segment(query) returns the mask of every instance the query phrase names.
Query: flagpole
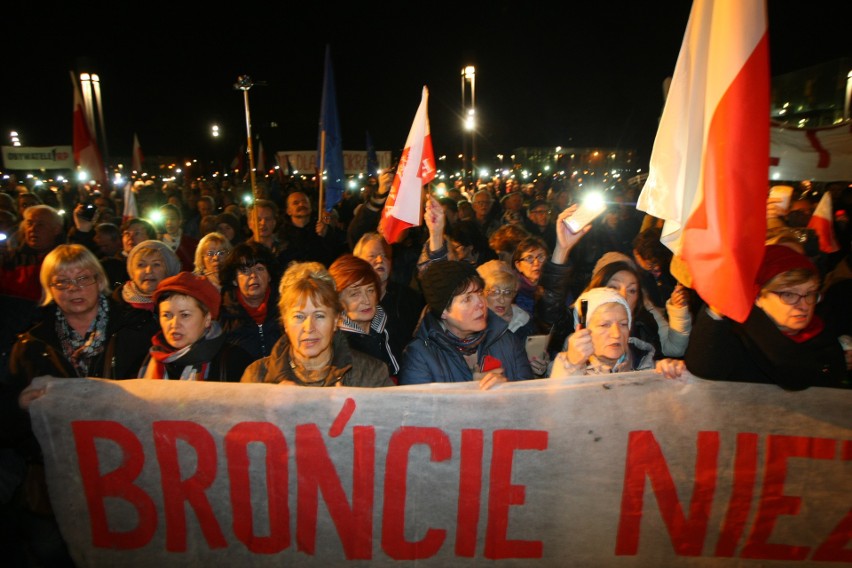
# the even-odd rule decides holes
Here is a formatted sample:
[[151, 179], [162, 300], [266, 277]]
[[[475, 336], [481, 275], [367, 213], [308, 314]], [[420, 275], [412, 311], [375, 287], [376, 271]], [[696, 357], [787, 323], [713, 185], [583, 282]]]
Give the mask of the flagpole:
[[318, 176], [318, 188], [319, 192], [318, 197], [318, 215], [322, 217], [324, 199], [323, 198], [324, 191], [323, 188], [323, 174], [325, 167], [324, 163], [325, 161], [325, 143], [326, 133], [324, 129], [321, 131], [320, 160]]
[[251, 130], [251, 124], [249, 103], [248, 92], [254, 84], [249, 76], [244, 75], [237, 78], [237, 82], [234, 86], [235, 88], [243, 91], [244, 95], [244, 102], [246, 118], [247, 140], [247, 147], [249, 158], [249, 166], [252, 194], [255, 200], [262, 197], [258, 194], [258, 189], [256, 183], [254, 159]]

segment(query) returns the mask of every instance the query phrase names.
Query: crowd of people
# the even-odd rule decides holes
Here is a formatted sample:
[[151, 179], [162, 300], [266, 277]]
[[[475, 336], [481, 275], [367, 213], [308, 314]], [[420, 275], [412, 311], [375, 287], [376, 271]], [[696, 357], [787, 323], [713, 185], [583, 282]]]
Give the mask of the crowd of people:
[[[263, 186], [261, 196], [246, 203], [230, 185], [198, 181], [185, 186], [137, 182], [133, 189], [140, 212], [159, 212], [157, 223], [142, 217], [122, 218], [116, 194], [76, 185], [45, 193], [21, 186], [0, 192], [0, 221], [5, 235], [0, 268], [2, 469], [20, 482], [0, 484], [4, 515], [35, 514], [18, 489], [41, 456], [28, 427], [27, 405], [38, 393], [24, 390], [37, 376], [246, 382], [296, 386], [385, 387], [428, 383], [474, 381], [484, 390], [502, 383], [652, 369], [671, 379], [687, 370], [705, 379], [767, 383], [797, 391], [811, 386], [849, 388], [852, 363], [852, 263], [848, 220], [838, 213], [835, 223], [842, 251], [827, 255], [814, 248], [799, 206], [784, 212], [768, 197], [765, 259], [756, 278], [754, 308], [745, 323], [731, 320], [697, 296], [682, 262], [660, 243], [662, 221], [636, 211], [630, 188], [609, 193], [606, 211], [576, 233], [565, 223], [577, 212], [579, 196], [573, 189], [501, 179], [425, 192], [422, 225], [407, 229], [401, 241], [389, 244], [379, 231], [381, 213], [390, 191], [393, 174], [383, 173], [356, 192], [348, 192], [332, 211], [316, 211], [316, 188], [296, 184]], [[836, 201], [840, 206], [849, 199], [849, 187], [843, 187]], [[33, 551], [48, 562], [55, 550]]]

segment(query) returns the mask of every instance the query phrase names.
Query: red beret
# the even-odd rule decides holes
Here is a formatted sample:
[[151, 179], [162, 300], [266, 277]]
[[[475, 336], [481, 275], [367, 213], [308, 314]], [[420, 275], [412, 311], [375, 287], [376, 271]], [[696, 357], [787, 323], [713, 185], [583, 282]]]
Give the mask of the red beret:
[[159, 304], [159, 299], [165, 292], [172, 292], [192, 297], [205, 305], [214, 320], [218, 318], [221, 302], [221, 294], [216, 288], [206, 277], [183, 271], [174, 276], [165, 279], [161, 281], [153, 295], [154, 304]]
[[790, 247], [783, 245], [769, 245], [765, 247], [765, 254], [761, 265], [757, 274], [756, 282], [761, 288], [776, 276], [785, 272], [797, 269], [805, 269], [811, 271], [817, 276], [819, 273], [816, 267], [808, 257], [794, 250]]

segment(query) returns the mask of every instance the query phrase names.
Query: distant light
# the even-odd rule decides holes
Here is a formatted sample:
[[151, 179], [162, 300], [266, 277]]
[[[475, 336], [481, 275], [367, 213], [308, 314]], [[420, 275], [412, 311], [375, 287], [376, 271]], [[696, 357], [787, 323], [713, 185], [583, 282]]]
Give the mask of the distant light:
[[252, 196], [247, 194], [248, 195], [244, 195], [243, 198], [244, 203], [249, 204], [253, 203], [252, 202]]
[[91, 79], [91, 77], [89, 73], [81, 73], [80, 76], [80, 80], [83, 81], [90, 81]]
[[88, 173], [84, 171], [80, 171], [79, 173], [78, 171], [78, 181], [83, 182], [85, 182], [89, 177]]
[[469, 65], [471, 66], [467, 66], [463, 69], [464, 75], [466, 79], [470, 79], [474, 77], [475, 75], [475, 66]]
[[163, 215], [159, 210], [155, 210], [150, 212], [149, 211], [148, 216], [149, 220], [156, 224], [159, 224], [163, 219]]
[[486, 169], [482, 169], [480, 172], [480, 177], [484, 178], [488, 176], [490, 172], [490, 171]]
[[65, 215], [66, 213], [67, 212], [63, 209], [59, 209], [57, 212], [61, 215]]

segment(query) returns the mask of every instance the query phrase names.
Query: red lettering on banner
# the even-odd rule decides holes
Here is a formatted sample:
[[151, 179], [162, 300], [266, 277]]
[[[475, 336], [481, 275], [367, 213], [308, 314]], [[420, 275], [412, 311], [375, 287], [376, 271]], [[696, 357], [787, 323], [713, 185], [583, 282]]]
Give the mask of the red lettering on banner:
[[[88, 505], [93, 546], [122, 550], [140, 548], [149, 543], [157, 528], [157, 510], [152, 498], [143, 490], [133, 483], [141, 472], [145, 459], [142, 445], [133, 432], [121, 424], [113, 421], [75, 421], [71, 424], [74, 437], [82, 483]], [[138, 516], [137, 526], [127, 531], [110, 531], [104, 502], [106, 498], [122, 499], [134, 507]], [[122, 464], [111, 472], [101, 474], [95, 439], [109, 440], [118, 445], [122, 452]]]
[[807, 556], [811, 547], [769, 543], [769, 539], [774, 528], [777, 517], [784, 515], [795, 515], [799, 513], [801, 502], [801, 497], [784, 495], [783, 491], [787, 473], [787, 459], [795, 457], [802, 457], [814, 459], [834, 459], [836, 447], [836, 440], [795, 436], [769, 435], [767, 442], [767, 455], [761, 496], [756, 519], [751, 532], [741, 554], [742, 558], [782, 560], [804, 560]]
[[388, 444], [385, 472], [382, 536], [382, 548], [387, 555], [396, 560], [414, 560], [428, 558], [437, 553], [446, 538], [446, 529], [428, 528], [425, 535], [420, 541], [406, 541], [405, 536], [405, 517], [408, 471], [409, 455], [412, 447], [421, 444], [429, 446], [432, 461], [445, 461], [451, 457], [452, 450], [448, 436], [438, 428], [414, 427], [402, 427], [393, 433]]
[[[173, 552], [182, 552], [187, 550], [186, 530], [185, 503], [189, 504], [195, 513], [208, 545], [212, 549], [228, 547], [226, 541], [205, 492], [215, 481], [217, 470], [217, 453], [214, 439], [208, 430], [195, 422], [183, 421], [157, 421], [152, 424], [156, 451], [160, 469], [166, 526], [166, 549]], [[182, 480], [177, 441], [183, 441], [194, 450], [197, 465], [194, 474]]]
[[476, 550], [481, 501], [482, 483], [482, 466], [484, 447], [484, 438], [482, 430], [466, 429], [462, 431], [461, 444], [461, 458], [459, 472], [459, 493], [456, 534], [455, 550], [456, 556], [467, 557], [474, 557]]
[[650, 431], [633, 431], [629, 435], [621, 509], [615, 554], [620, 555], [637, 555], [644, 499], [645, 481], [646, 477], [650, 480], [662, 517], [666, 525], [676, 554], [686, 556], [699, 556], [702, 550], [716, 487], [719, 438], [719, 432], [698, 432], [697, 449], [693, 490], [688, 518], [684, 516], [674, 482], [658, 442]]
[[509, 507], [513, 505], [523, 505], [525, 501], [525, 486], [510, 484], [515, 450], [546, 450], [548, 443], [548, 433], [544, 431], [496, 430], [493, 434], [493, 445], [490, 476], [489, 513], [484, 552], [484, 557], [492, 559], [523, 558], [542, 558], [543, 546], [541, 541], [507, 540]]
[[347, 559], [370, 559], [372, 554], [373, 502], [374, 498], [373, 489], [375, 473], [375, 431], [373, 427], [355, 427], [353, 431], [352, 506], [348, 506], [346, 495], [318, 428], [314, 425], [298, 425], [296, 429], [296, 458], [298, 482], [297, 529], [297, 545], [299, 550], [314, 555], [315, 547], [318, 507], [318, 492], [322, 492], [327, 508], [336, 527]]
[[[852, 563], [852, 550], [846, 549], [846, 545], [852, 540], [852, 510], [850, 510], [834, 529], [825, 542], [820, 545], [813, 555], [813, 560], [843, 562]], [[845, 461], [852, 461], [852, 441], [847, 440], [842, 443], [841, 459]]]
[[737, 442], [733, 476], [733, 485], [724, 522], [716, 546], [715, 557], [731, 557], [735, 556], [737, 546], [745, 528], [754, 495], [754, 486], [757, 473], [758, 451], [758, 435], [751, 433], [739, 433], [737, 437]]
[[[288, 447], [283, 433], [275, 425], [265, 422], [244, 422], [234, 426], [225, 436], [225, 448], [230, 486], [230, 497], [235, 537], [253, 552], [263, 554], [273, 554], [288, 548], [291, 537], [290, 532], [288, 493], [289, 488]], [[258, 536], [255, 532], [253, 524], [254, 517], [251, 502], [251, 487], [249, 473], [248, 445], [254, 443], [262, 444], [265, 448], [265, 468], [267, 513], [269, 521], [269, 536]]]

